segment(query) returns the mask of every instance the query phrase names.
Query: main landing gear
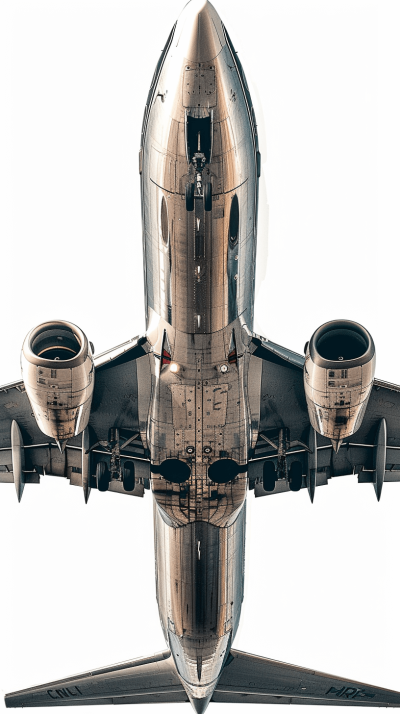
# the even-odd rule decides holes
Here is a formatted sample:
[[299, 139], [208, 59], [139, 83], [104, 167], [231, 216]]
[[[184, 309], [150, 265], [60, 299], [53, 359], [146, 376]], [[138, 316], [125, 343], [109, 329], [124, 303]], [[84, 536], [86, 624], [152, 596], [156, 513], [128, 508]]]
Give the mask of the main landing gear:
[[[107, 464], [105, 461], [99, 461], [96, 466], [96, 483], [98, 491], [105, 492], [108, 490], [111, 480], [111, 474]], [[134, 463], [125, 460], [122, 470], [122, 481], [125, 492], [130, 492], [134, 491], [136, 483]]]
[[110, 472], [105, 461], [101, 461], [97, 463], [96, 470], [96, 477], [97, 487], [98, 491], [103, 492], [107, 491], [110, 481]]
[[[276, 483], [278, 476], [274, 464], [272, 460], [264, 462], [263, 471], [263, 490], [270, 493], [275, 490]], [[296, 492], [301, 490], [303, 477], [302, 470], [302, 463], [299, 461], [293, 461], [290, 467], [288, 477], [288, 483], [290, 491]]]
[[302, 462], [298, 460], [292, 461], [288, 469], [287, 457], [290, 453], [289, 449], [295, 446], [304, 447], [305, 450], [310, 451], [309, 447], [298, 440], [294, 441], [290, 441], [289, 432], [288, 428], [280, 428], [277, 441], [276, 437], [272, 440], [265, 434], [260, 434], [262, 440], [267, 443], [276, 450], [276, 468], [274, 461], [270, 458], [264, 462], [262, 480], [263, 490], [271, 494], [275, 489], [277, 481], [281, 481], [285, 480], [291, 491], [297, 492], [302, 488], [303, 482], [303, 466]]
[[272, 461], [265, 461], [263, 468], [263, 489], [268, 492], [273, 492], [275, 488], [276, 480], [276, 472], [274, 464]]
[[294, 461], [291, 465], [289, 471], [289, 490], [296, 492], [301, 490], [302, 484], [302, 463], [299, 461]]

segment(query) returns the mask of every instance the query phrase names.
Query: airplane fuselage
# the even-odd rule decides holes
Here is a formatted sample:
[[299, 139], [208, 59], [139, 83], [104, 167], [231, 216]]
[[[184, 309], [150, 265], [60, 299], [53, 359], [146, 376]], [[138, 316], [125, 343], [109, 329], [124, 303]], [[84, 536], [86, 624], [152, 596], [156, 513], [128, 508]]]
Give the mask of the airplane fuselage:
[[172, 31], [156, 69], [146, 105], [140, 154], [147, 332], [152, 348], [152, 392], [144, 439], [151, 457], [152, 488], [155, 499], [155, 540], [157, 596], [162, 627], [182, 681], [191, 699], [210, 698], [237, 629], [243, 597], [246, 475], [249, 453], [258, 435], [249, 400], [249, 346], [253, 320], [259, 159], [255, 116], [243, 71], [218, 14], [208, 2], [189, 2]]

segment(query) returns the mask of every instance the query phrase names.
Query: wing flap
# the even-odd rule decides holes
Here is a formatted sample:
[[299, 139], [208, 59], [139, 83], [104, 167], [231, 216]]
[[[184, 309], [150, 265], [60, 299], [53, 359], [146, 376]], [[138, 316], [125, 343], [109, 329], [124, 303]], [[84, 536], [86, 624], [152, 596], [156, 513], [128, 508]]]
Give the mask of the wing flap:
[[10, 708], [25, 707], [60, 706], [104, 704], [187, 701], [187, 696], [178, 677], [170, 652], [167, 650], [152, 657], [133, 660], [112, 666], [18, 691], [5, 696], [6, 707]]
[[394, 707], [400, 706], [396, 704], [380, 703], [367, 702], [368, 704], [357, 701], [332, 701], [324, 699], [312, 698], [291, 697], [287, 696], [274, 696], [258, 694], [246, 694], [240, 693], [236, 694], [231, 692], [215, 691], [211, 701], [218, 703], [267, 704], [283, 704], [287, 705], [291, 704], [324, 706], [328, 705], [335, 706], [345, 706]]
[[211, 701], [269, 703], [284, 703], [344, 705], [400, 707], [400, 692], [392, 691], [315, 671], [238, 651], [232, 649]]

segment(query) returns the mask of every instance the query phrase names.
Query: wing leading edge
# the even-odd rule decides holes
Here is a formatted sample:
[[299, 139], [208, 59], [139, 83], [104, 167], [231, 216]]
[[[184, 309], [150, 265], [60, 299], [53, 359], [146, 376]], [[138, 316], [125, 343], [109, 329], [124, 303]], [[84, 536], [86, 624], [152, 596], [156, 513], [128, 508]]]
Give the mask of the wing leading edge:
[[[89, 424], [83, 433], [69, 440], [61, 451], [55, 440], [43, 434], [37, 424], [22, 380], [0, 387], [0, 483], [15, 483], [19, 501], [25, 484], [40, 483], [41, 474], [67, 478], [71, 485], [84, 486], [86, 501], [91, 488], [97, 488], [96, 465], [103, 461], [111, 475], [107, 490], [142, 497], [150, 474], [148, 457], [143, 439], [145, 434], [151, 385], [149, 357], [145, 338], [135, 338], [100, 355], [95, 358], [95, 384]], [[18, 484], [14, 474], [15, 460], [12, 435], [13, 430], [18, 434], [20, 450], [24, 461], [21, 476], [23, 483]], [[113, 463], [123, 464], [132, 463], [135, 475], [134, 487], [126, 488], [121, 475], [121, 469], [113, 469]], [[142, 398], [138, 399], [140, 381]], [[89, 472], [85, 481], [85, 471]]]
[[375, 378], [361, 427], [351, 436], [345, 439], [336, 454], [330, 440], [317, 434], [312, 430], [306, 404], [303, 380], [303, 357], [275, 344], [253, 338], [254, 349], [251, 360], [262, 362], [259, 410], [259, 436], [249, 468], [250, 488], [254, 488], [256, 497], [290, 491], [290, 477], [277, 479], [273, 490], [265, 490], [263, 484], [264, 465], [269, 461], [278, 466], [279, 434], [285, 432], [285, 462], [288, 476], [293, 462], [301, 465], [302, 479], [301, 487], [308, 488], [312, 501], [316, 486], [327, 485], [331, 477], [357, 474], [359, 483], [372, 483], [379, 501], [384, 481], [400, 481], [400, 387]]

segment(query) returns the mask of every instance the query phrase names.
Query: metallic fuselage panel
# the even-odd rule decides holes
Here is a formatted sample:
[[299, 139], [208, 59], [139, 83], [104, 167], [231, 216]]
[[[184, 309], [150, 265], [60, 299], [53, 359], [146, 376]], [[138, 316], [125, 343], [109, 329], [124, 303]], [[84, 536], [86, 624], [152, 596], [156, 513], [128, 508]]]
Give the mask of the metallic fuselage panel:
[[243, 596], [244, 567], [245, 503], [239, 511], [233, 523], [225, 528], [220, 528], [203, 521], [177, 528], [172, 527], [166, 523], [159, 507], [155, 503], [155, 541], [157, 596], [161, 622], [166, 640], [170, 646], [180, 677], [195, 697], [205, 697], [212, 691], [227, 656], [238, 626]]
[[[140, 154], [147, 332], [151, 348], [152, 392], [145, 440], [152, 462], [152, 488], [155, 499], [155, 534], [157, 597], [163, 630], [188, 696], [204, 699], [212, 694], [238, 626], [243, 595], [245, 508], [249, 452], [256, 436], [257, 425], [253, 418], [248, 393], [250, 357], [249, 348], [253, 317], [258, 181], [257, 172], [258, 145], [255, 118], [243, 70], [217, 13], [207, 0], [189, 1], [170, 35], [156, 69], [145, 110]], [[232, 459], [240, 468], [238, 475], [227, 483], [217, 483], [209, 478], [208, 467], [224, 459]], [[191, 476], [182, 484], [165, 479], [159, 469], [169, 458], [186, 462]], [[192, 204], [187, 197], [187, 186], [192, 184]], [[171, 356], [164, 365], [164, 352]]]
[[[199, 520], [205, 520], [217, 525], [225, 525], [245, 498], [247, 487], [246, 467], [250, 440], [250, 426], [247, 393], [248, 356], [244, 355], [223, 374], [217, 366], [227, 362], [226, 355], [229, 348], [228, 335], [224, 330], [212, 335], [188, 335], [176, 333], [172, 352], [180, 357], [180, 371], [174, 374], [167, 368], [161, 369], [155, 379], [154, 396], [149, 427], [149, 442], [154, 464], [158, 464], [169, 458], [175, 458], [185, 461], [191, 468], [190, 480], [182, 484], [168, 482], [159, 474], [153, 473], [153, 492], [158, 502], [176, 526]], [[214, 484], [208, 477], [208, 467], [223, 456], [228, 456], [243, 466], [243, 471], [232, 481], [225, 484]], [[242, 345], [241, 335], [243, 331], [237, 319], [236, 328], [238, 350]]]
[[[247, 325], [251, 328], [253, 321], [257, 184], [255, 121], [234, 56], [225, 38], [225, 32], [220, 19], [210, 3], [197, 15], [189, 3], [177, 23], [158, 78], [148, 99], [142, 137], [142, 193], [147, 315], [148, 325], [151, 318], [150, 308], [179, 331], [186, 333], [213, 333], [225, 327], [239, 315], [243, 315]], [[185, 184], [195, 181], [195, 168], [190, 162], [193, 148], [188, 139], [188, 119], [210, 119], [211, 160], [206, 166], [204, 178], [212, 184], [212, 211], [205, 211], [202, 197], [195, 198], [193, 212], [186, 211]], [[230, 241], [229, 230], [232, 201], [236, 195], [238, 203], [239, 227], [237, 237]], [[191, 30], [196, 24], [197, 33]]]

